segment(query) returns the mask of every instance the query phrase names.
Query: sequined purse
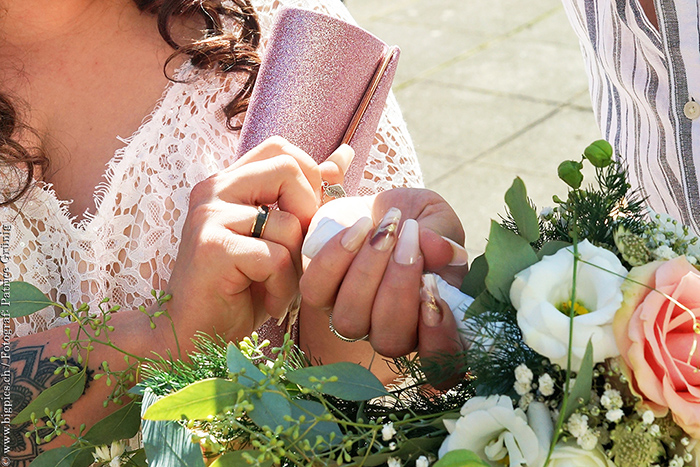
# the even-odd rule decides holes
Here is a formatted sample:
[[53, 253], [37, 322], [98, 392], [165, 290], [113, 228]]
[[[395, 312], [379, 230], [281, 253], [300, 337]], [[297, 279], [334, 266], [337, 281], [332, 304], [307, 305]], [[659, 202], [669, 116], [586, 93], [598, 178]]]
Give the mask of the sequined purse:
[[280, 135], [307, 152], [318, 162], [322, 162], [342, 143], [349, 143], [355, 151], [356, 155], [345, 177], [344, 187], [347, 194], [355, 194], [364, 172], [364, 168], [395, 73], [400, 53], [398, 47], [391, 47], [362, 28], [323, 14], [298, 8], [283, 8], [277, 13], [272, 28], [271, 37], [261, 65], [242, 130], [237, 155], [242, 155], [272, 135]]

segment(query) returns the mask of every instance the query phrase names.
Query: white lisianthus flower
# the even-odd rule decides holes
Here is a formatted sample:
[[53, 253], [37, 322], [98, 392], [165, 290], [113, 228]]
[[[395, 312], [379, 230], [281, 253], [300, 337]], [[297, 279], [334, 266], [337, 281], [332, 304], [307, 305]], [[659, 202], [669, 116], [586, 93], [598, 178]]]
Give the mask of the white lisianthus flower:
[[531, 402], [527, 415], [520, 409], [514, 409], [511, 399], [506, 396], [491, 396], [487, 397], [475, 397], [466, 402], [460, 411], [461, 417], [457, 420], [444, 420], [449, 434], [439, 450], [439, 457], [443, 457], [447, 452], [458, 449], [468, 449], [493, 465], [499, 465], [504, 462], [512, 467], [524, 465], [531, 467], [539, 467], [543, 465], [552, 438], [553, 426], [549, 410], [545, 405], [539, 402]]
[[548, 467], [615, 467], [615, 465], [600, 449], [586, 450], [570, 444], [564, 444], [560, 443], [555, 446]]
[[572, 305], [575, 311], [572, 350], [572, 370], [578, 372], [588, 341], [592, 341], [594, 362], [601, 362], [607, 358], [619, 355], [612, 329], [612, 320], [622, 301], [621, 285], [627, 272], [613, 252], [595, 246], [585, 240], [578, 244], [578, 252], [582, 260], [597, 266], [592, 266], [579, 261], [577, 274], [576, 303], [570, 305], [574, 260], [572, 247], [565, 248], [522, 271], [516, 275], [510, 291], [511, 302], [517, 311], [517, 320], [526, 344], [556, 364], [565, 367], [567, 363], [569, 328], [568, 310]]

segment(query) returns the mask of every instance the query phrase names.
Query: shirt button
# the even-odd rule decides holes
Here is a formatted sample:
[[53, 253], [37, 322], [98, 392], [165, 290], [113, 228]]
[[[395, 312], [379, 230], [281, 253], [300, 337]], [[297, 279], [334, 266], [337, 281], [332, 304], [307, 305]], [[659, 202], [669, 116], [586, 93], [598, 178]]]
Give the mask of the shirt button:
[[700, 117], [700, 104], [693, 100], [686, 102], [683, 110], [686, 117], [692, 120], [694, 120]]

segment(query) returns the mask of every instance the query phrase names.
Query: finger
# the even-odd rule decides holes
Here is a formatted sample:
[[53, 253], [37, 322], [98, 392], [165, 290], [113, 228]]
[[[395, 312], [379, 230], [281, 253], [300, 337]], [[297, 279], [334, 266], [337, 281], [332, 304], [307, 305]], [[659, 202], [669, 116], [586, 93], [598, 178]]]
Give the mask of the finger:
[[266, 160], [281, 155], [288, 155], [294, 158], [309, 181], [316, 186], [320, 184], [320, 171], [317, 163], [311, 156], [301, 149], [280, 136], [272, 136], [248, 152], [222, 172], [230, 172], [252, 162], [257, 162]]
[[425, 258], [425, 270], [439, 273], [450, 284], [457, 287], [461, 286], [462, 279], [468, 271], [468, 255], [466, 249], [461, 245], [447, 237], [442, 236], [438, 234], [430, 228], [420, 228], [420, 246]]
[[376, 294], [379, 287], [397, 239], [397, 231], [401, 216], [401, 211], [392, 207], [384, 216], [368, 241], [361, 247], [348, 271], [338, 292], [337, 298], [333, 311], [333, 325], [340, 334], [349, 338], [362, 338], [370, 332], [371, 314]]
[[275, 318], [283, 317], [289, 305], [298, 291], [298, 275], [289, 251], [282, 246], [271, 242], [246, 237], [236, 236], [235, 244], [228, 247], [229, 254], [237, 258], [235, 262], [235, 270], [244, 276], [251, 282], [258, 283], [264, 285], [264, 299], [262, 305], [266, 313]]
[[455, 357], [464, 351], [456, 321], [447, 303], [440, 299], [435, 277], [431, 274], [425, 274], [420, 292], [421, 296], [420, 315], [418, 330], [418, 351], [426, 377], [433, 386], [439, 389], [446, 389], [455, 385], [464, 374], [464, 367], [459, 363], [460, 359]]
[[336, 149], [325, 161], [318, 165], [322, 179], [332, 185], [335, 184], [342, 184], [346, 173], [355, 155], [353, 148], [347, 144], [343, 144]]
[[423, 259], [420, 253], [418, 224], [414, 219], [407, 219], [403, 224], [391, 259], [388, 264], [376, 296], [371, 316], [370, 342], [375, 350], [383, 356], [394, 358], [406, 355], [415, 350], [417, 342], [418, 313], [420, 302], [419, 292], [423, 267]]
[[296, 159], [287, 155], [281, 155], [262, 161], [252, 162], [241, 167], [237, 170], [217, 177], [215, 190], [223, 201], [236, 204], [254, 205], [278, 203], [280, 209], [293, 214], [297, 217], [305, 229], [319, 205], [319, 199], [318, 190], [320, 186], [320, 174], [316, 185], [311, 184], [301, 169]]
[[336, 300], [337, 293], [344, 278], [358, 251], [363, 244], [373, 226], [372, 220], [368, 217], [363, 217], [350, 227], [341, 231], [327, 242], [314, 257], [305, 270], [300, 283], [300, 291], [305, 304], [314, 308], [324, 310], [329, 314]]

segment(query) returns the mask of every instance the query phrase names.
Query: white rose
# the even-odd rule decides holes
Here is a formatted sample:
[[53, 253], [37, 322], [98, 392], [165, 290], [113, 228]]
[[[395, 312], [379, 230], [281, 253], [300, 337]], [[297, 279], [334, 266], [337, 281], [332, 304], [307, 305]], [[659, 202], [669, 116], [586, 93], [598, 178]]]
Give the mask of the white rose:
[[447, 452], [458, 449], [469, 449], [494, 466], [502, 466], [505, 459], [511, 467], [524, 465], [535, 467], [543, 465], [551, 439], [553, 430], [549, 411], [544, 404], [537, 402], [530, 404], [527, 417], [521, 409], [514, 409], [511, 399], [506, 396], [491, 396], [487, 397], [475, 397], [466, 402], [460, 412], [462, 416], [457, 420], [445, 420], [445, 424], [450, 434], [444, 441], [439, 451], [439, 457], [443, 457]]
[[614, 463], [608, 459], [606, 455], [598, 448], [591, 450], [585, 450], [570, 444], [560, 444], [555, 445], [548, 467], [615, 467]]
[[[560, 366], [565, 367], [567, 363], [569, 328], [569, 315], [559, 310], [564, 306], [568, 306], [572, 290], [573, 266], [573, 246], [559, 251], [553, 255], [544, 257], [541, 261], [522, 271], [516, 275], [510, 291], [511, 302], [517, 311], [517, 320], [527, 345]], [[577, 245], [581, 259], [599, 267], [578, 262], [576, 294], [577, 306], [582, 312], [574, 318], [574, 329], [572, 347], [572, 370], [578, 371], [588, 342], [592, 341], [594, 362], [601, 362], [607, 358], [619, 355], [612, 329], [612, 320], [622, 301], [621, 285], [627, 272], [613, 252], [594, 246], [586, 240]]]

